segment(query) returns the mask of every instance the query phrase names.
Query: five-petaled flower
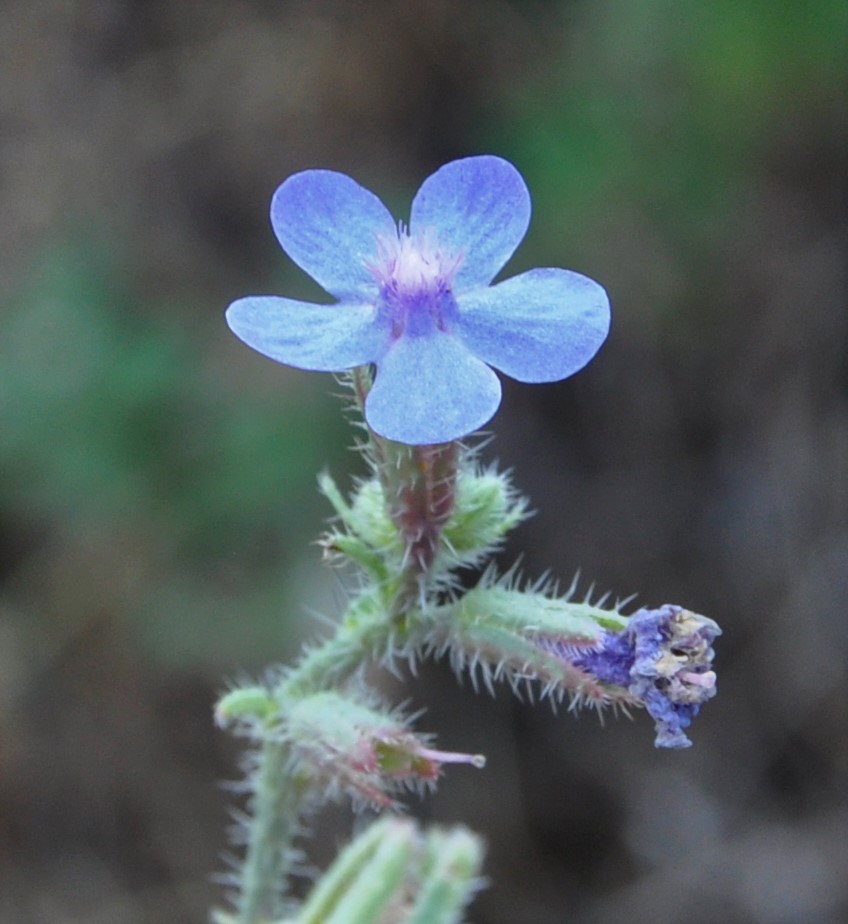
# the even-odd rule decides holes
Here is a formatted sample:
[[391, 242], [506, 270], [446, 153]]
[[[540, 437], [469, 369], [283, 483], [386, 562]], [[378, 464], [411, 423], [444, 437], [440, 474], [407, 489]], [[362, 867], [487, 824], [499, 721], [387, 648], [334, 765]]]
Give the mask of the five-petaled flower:
[[367, 364], [376, 365], [376, 376], [364, 407], [369, 427], [385, 438], [413, 445], [439, 444], [463, 437], [488, 422], [499, 406], [502, 386], [490, 366], [522, 382], [560, 381], [578, 371], [597, 353], [609, 330], [609, 302], [601, 285], [582, 275], [558, 268], [535, 269], [490, 285], [526, 234], [531, 210], [528, 190], [516, 168], [496, 156], [478, 156], [450, 162], [424, 181], [413, 201], [408, 229], [396, 222], [380, 200], [349, 177], [333, 171], [309, 170], [290, 176], [274, 193], [271, 210], [272, 226], [285, 252], [335, 298], [336, 304], [316, 304], [264, 295], [239, 299], [227, 309], [227, 324], [248, 346], [279, 362], [307, 370], [339, 372]]

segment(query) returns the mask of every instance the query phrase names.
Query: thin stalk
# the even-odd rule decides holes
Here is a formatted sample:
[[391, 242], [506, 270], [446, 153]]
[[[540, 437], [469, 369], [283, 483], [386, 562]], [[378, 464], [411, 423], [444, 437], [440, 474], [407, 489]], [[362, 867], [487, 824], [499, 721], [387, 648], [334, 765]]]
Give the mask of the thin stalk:
[[288, 748], [284, 743], [267, 739], [263, 743], [260, 751], [248, 832], [248, 846], [241, 874], [241, 892], [239, 896], [236, 924], [257, 924], [272, 920], [282, 914], [283, 884], [291, 866], [292, 856], [292, 843], [297, 832], [300, 796], [300, 788], [287, 772]]
[[[443, 529], [454, 510], [456, 498], [456, 486], [461, 450], [459, 442], [412, 446], [388, 440], [373, 431], [366, 423], [369, 436], [369, 448], [383, 492], [387, 511], [404, 544], [405, 553], [397, 596], [392, 607], [393, 620], [400, 621], [406, 610], [421, 603], [423, 583], [436, 558]], [[356, 367], [351, 375], [356, 400], [364, 419], [365, 402], [372, 383], [370, 367]]]
[[[383, 487], [388, 513], [403, 539], [406, 552], [393, 600], [381, 599], [380, 591], [363, 593], [351, 602], [333, 637], [305, 654], [298, 665], [285, 674], [272, 694], [282, 710], [292, 699], [334, 686], [359, 668], [374, 652], [385, 650], [391, 637], [410, 609], [419, 603], [424, 580], [435, 559], [442, 530], [454, 507], [459, 444], [413, 447], [387, 441], [369, 429], [370, 450]], [[264, 924], [282, 915], [285, 895], [285, 881], [291, 870], [294, 842], [308, 783], [292, 777], [287, 743], [276, 739], [271, 725], [261, 745], [255, 774], [246, 852], [235, 924]], [[371, 384], [371, 372], [366, 366], [353, 371], [354, 391], [361, 408]]]
[[[282, 915], [285, 893], [285, 881], [291, 870], [293, 854], [292, 844], [299, 831], [299, 820], [307, 783], [292, 777], [287, 744], [275, 738], [273, 727], [268, 727], [259, 751], [257, 768], [252, 779], [253, 785], [245, 862], [242, 867], [237, 915], [234, 924], [264, 924]], [[287, 673], [274, 692], [274, 697], [282, 704], [294, 697], [329, 687], [354, 671], [369, 657], [375, 646], [385, 642], [392, 626], [384, 612], [369, 597], [363, 596], [353, 601], [334, 635], [319, 646], [307, 653], [298, 665]]]

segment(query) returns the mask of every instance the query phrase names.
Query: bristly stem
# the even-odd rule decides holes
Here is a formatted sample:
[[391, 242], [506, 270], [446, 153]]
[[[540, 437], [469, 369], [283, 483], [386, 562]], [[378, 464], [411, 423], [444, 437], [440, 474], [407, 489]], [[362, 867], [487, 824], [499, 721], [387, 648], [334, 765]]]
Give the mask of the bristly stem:
[[[387, 598], [384, 587], [362, 592], [351, 603], [331, 638], [306, 653], [298, 665], [283, 676], [271, 695], [283, 712], [294, 699], [338, 684], [352, 674], [376, 652], [385, 653], [410, 613], [423, 603], [426, 578], [436, 559], [443, 529], [454, 509], [460, 452], [459, 443], [431, 446], [409, 446], [386, 440], [369, 429], [368, 451], [382, 486], [385, 508], [403, 543], [404, 554], [399, 573], [392, 575], [392, 592]], [[259, 728], [260, 743], [256, 768], [251, 780], [253, 787], [246, 856], [242, 871], [236, 924], [261, 924], [280, 917], [284, 909], [286, 879], [293, 863], [293, 842], [297, 834], [308, 782], [292, 777], [288, 744], [280, 738], [271, 721]], [[361, 409], [371, 385], [371, 370], [362, 366], [352, 373], [352, 385]]]
[[[405, 447], [382, 440], [378, 449], [400, 455], [406, 451], [408, 458], [391, 470], [397, 487], [393, 498], [405, 498], [393, 520], [399, 530], [408, 523], [407, 553], [399, 592], [393, 601], [385, 601], [381, 594], [365, 592], [353, 599], [332, 637], [306, 653], [298, 665], [284, 675], [272, 695], [282, 709], [295, 698], [338, 684], [358, 669], [374, 652], [386, 652], [390, 638], [398, 632], [397, 622], [416, 603], [420, 583], [433, 561], [442, 528], [452, 510], [458, 451], [456, 447]], [[254, 774], [246, 857], [242, 869], [236, 924], [263, 924], [283, 914], [286, 878], [291, 871], [293, 842], [298, 833], [305, 783], [291, 777], [287, 744], [275, 737], [275, 729], [268, 724], [259, 732], [262, 738]], [[414, 505], [426, 524], [413, 535], [414, 517], [411, 512], [407, 522], [405, 504]], [[387, 507], [391, 513], [392, 499], [386, 497]]]
[[390, 515], [406, 547], [410, 570], [423, 576], [434, 560], [443, 528], [454, 509], [458, 454], [458, 444], [451, 443], [442, 445], [406, 447], [395, 449], [397, 471], [388, 470], [387, 479], [391, 482], [387, 497]]
[[[403, 541], [405, 552], [401, 585], [393, 610], [396, 617], [401, 617], [405, 609], [421, 602], [422, 582], [435, 560], [443, 529], [454, 510], [456, 501], [456, 486], [461, 446], [457, 441], [443, 444], [410, 446], [386, 439], [369, 428], [369, 447], [383, 491], [389, 515]], [[364, 403], [371, 386], [371, 373], [369, 367], [357, 367], [352, 374], [354, 392], [364, 419]]]
[[281, 886], [290, 870], [292, 859], [292, 843], [297, 833], [300, 797], [299, 788], [288, 774], [288, 747], [282, 742], [266, 738], [261, 746], [255, 778], [247, 850], [241, 873], [241, 890], [238, 900], [237, 924], [257, 924], [279, 918], [283, 912], [283, 891]]
[[[299, 831], [299, 822], [308, 782], [292, 778], [288, 745], [277, 737], [272, 723], [266, 723], [259, 732], [262, 739], [257, 757], [257, 766], [250, 781], [253, 789], [247, 833], [247, 850], [241, 873], [235, 924], [264, 924], [282, 916], [285, 896], [285, 881], [291, 870], [293, 855], [292, 844]], [[300, 663], [284, 676], [272, 693], [282, 709], [294, 698], [329, 687], [351, 675], [374, 651], [385, 647], [392, 630], [391, 623], [377, 599], [366, 593], [352, 601], [333, 636], [305, 654]]]

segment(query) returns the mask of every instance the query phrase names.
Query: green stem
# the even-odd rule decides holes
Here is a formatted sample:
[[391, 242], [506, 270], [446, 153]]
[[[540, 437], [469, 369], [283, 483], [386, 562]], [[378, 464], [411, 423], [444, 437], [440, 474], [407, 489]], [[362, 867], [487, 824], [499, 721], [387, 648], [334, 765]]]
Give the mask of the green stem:
[[306, 653], [296, 667], [285, 676], [275, 691], [276, 700], [284, 704], [287, 699], [328, 688], [353, 673], [375, 651], [380, 650], [387, 640], [391, 627], [385, 610], [378, 597], [366, 591], [351, 601], [334, 635]]
[[[351, 602], [335, 634], [305, 655], [297, 666], [283, 677], [272, 696], [282, 712], [291, 700], [338, 684], [362, 665], [372, 654], [386, 649], [391, 633], [396, 633], [408, 609], [417, 604], [421, 582], [433, 564], [443, 528], [454, 507], [459, 445], [412, 447], [385, 440], [369, 430], [371, 449], [383, 487], [387, 510], [403, 540], [406, 553], [391, 599], [386, 599], [386, 583], [360, 595]], [[272, 719], [266, 723], [253, 782], [252, 817], [248, 827], [248, 842], [235, 924], [264, 924], [281, 916], [285, 893], [285, 880], [291, 868], [293, 841], [299, 832], [298, 818], [308, 781], [292, 778], [287, 744], [276, 737]], [[361, 367], [353, 371], [354, 390], [361, 408], [371, 384], [370, 369]], [[349, 507], [340, 494], [323, 487], [341, 516], [350, 515]]]
[[297, 832], [298, 806], [301, 794], [298, 787], [288, 774], [287, 766], [288, 752], [284, 743], [266, 739], [261, 748], [256, 776], [247, 850], [241, 876], [241, 892], [238, 905], [237, 924], [258, 924], [278, 918], [282, 912], [282, 884], [291, 864], [291, 844]]
[[[461, 447], [458, 442], [413, 446], [386, 439], [368, 428], [370, 445], [386, 501], [387, 511], [402, 537], [418, 573], [424, 574], [431, 564], [438, 547], [441, 531], [454, 509], [456, 481]], [[358, 405], [364, 417], [365, 400], [372, 384], [369, 367], [357, 367], [353, 372], [353, 387]]]
[[[267, 722], [254, 777], [246, 857], [242, 868], [238, 912], [234, 924], [263, 924], [281, 916], [285, 891], [285, 880], [291, 868], [292, 844], [299, 831], [299, 815], [307, 782], [292, 778], [287, 744], [275, 738], [273, 724]], [[321, 645], [307, 653], [298, 665], [284, 677], [274, 692], [274, 698], [284, 710], [286, 702], [314, 691], [328, 688], [353, 672], [381, 645], [385, 645], [391, 626], [385, 611], [371, 595], [363, 594], [351, 603], [336, 633]]]

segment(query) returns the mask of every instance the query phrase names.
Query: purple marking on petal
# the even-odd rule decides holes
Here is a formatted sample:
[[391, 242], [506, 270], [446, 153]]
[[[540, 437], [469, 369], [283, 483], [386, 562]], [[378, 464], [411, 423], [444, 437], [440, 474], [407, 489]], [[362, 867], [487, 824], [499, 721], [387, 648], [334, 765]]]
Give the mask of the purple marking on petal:
[[289, 177], [274, 193], [271, 208], [271, 221], [279, 242], [291, 259], [314, 279], [328, 292], [341, 300], [362, 301], [376, 294], [376, 284], [366, 265], [374, 260], [378, 236], [389, 237], [397, 234], [396, 222], [378, 197], [344, 174], [326, 170], [307, 170]]
[[404, 336], [397, 340], [377, 362], [377, 376], [365, 404], [365, 416], [372, 429], [388, 439], [412, 445], [423, 445], [444, 443], [464, 437], [485, 424], [495, 413], [502, 397], [500, 383], [494, 372], [474, 356], [453, 336], [439, 332], [423, 336]]
[[601, 286], [585, 276], [561, 269], [545, 268], [528, 271], [491, 287], [460, 295], [458, 299], [459, 314], [457, 332], [474, 354], [511, 377], [524, 382], [547, 382], [560, 380], [577, 372], [591, 360], [606, 338], [610, 322], [610, 311], [607, 295]]
[[385, 349], [389, 334], [385, 327], [375, 323], [376, 309], [373, 305], [343, 303], [331, 305], [316, 304], [269, 296], [243, 298], [231, 304], [226, 313], [227, 322], [232, 331], [246, 344], [269, 358], [301, 369], [338, 372], [371, 362]]
[[522, 177], [510, 163], [498, 157], [487, 155], [456, 160], [445, 165], [424, 181], [412, 203], [410, 229], [413, 234], [422, 234], [432, 229], [445, 252], [462, 257], [463, 261], [455, 277], [455, 291], [460, 292], [487, 285], [505, 264], [522, 240], [529, 224], [531, 208], [529, 193]]

